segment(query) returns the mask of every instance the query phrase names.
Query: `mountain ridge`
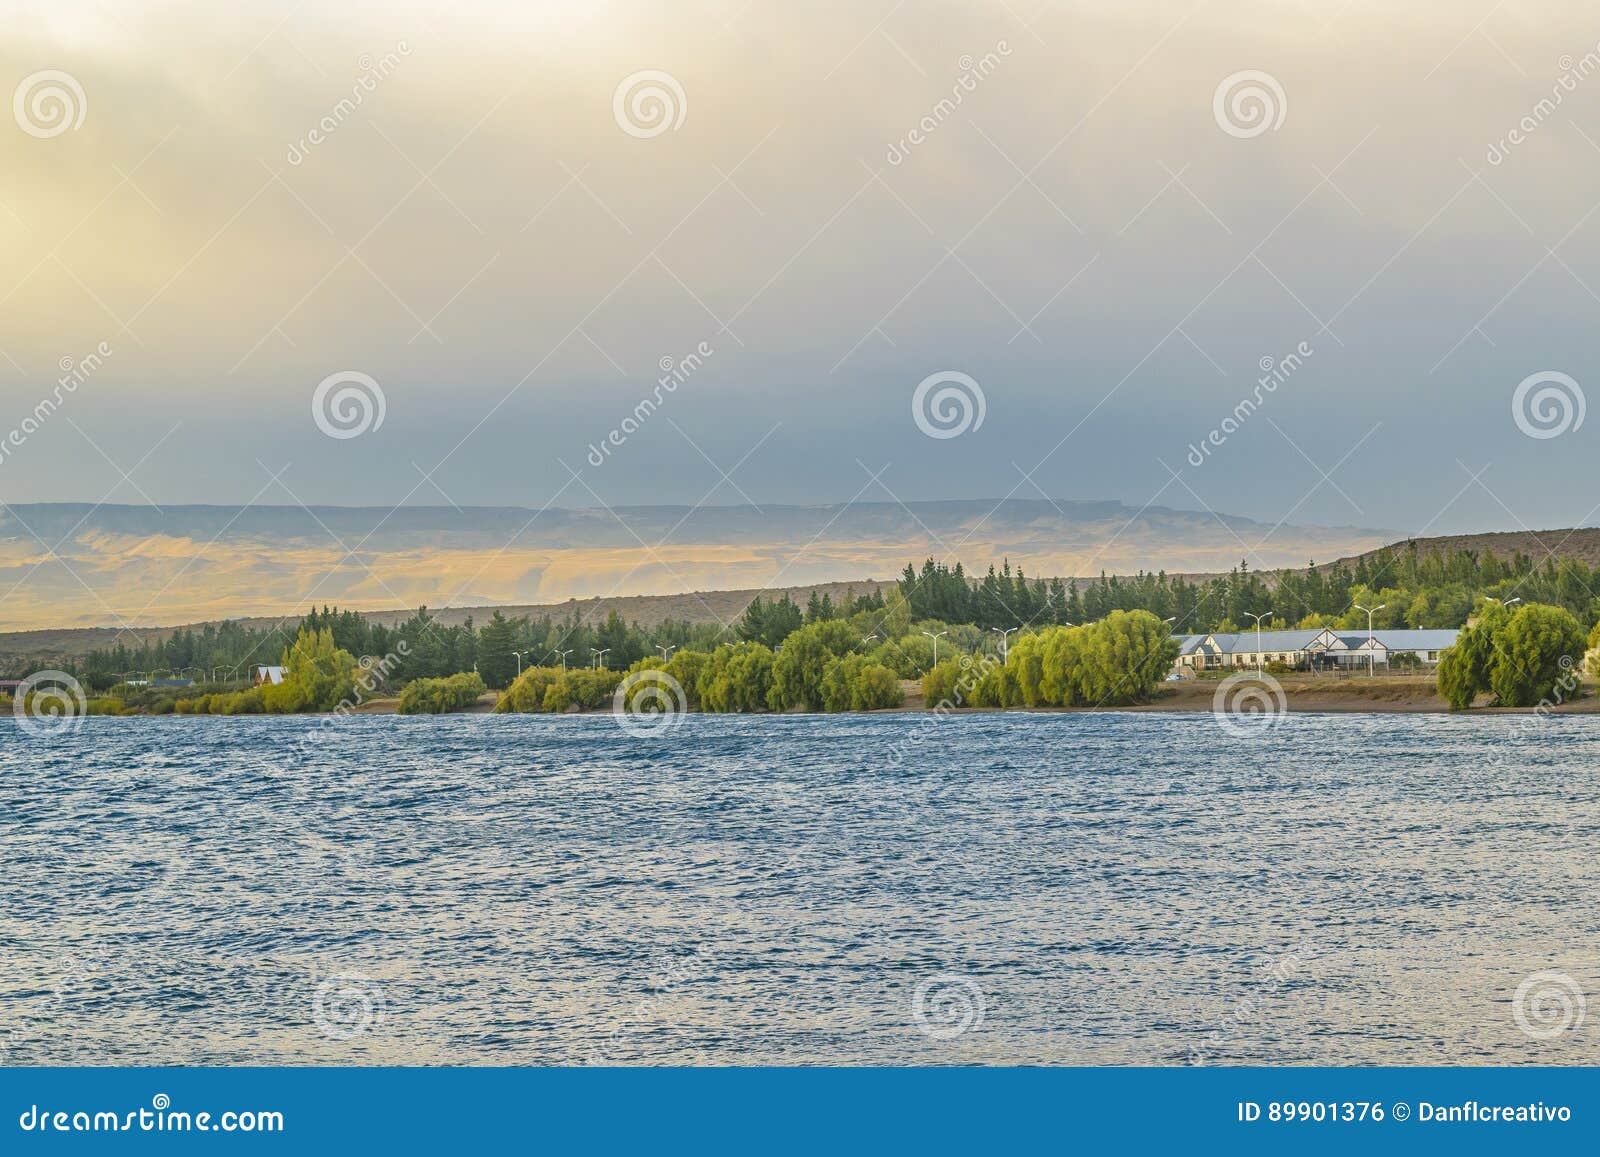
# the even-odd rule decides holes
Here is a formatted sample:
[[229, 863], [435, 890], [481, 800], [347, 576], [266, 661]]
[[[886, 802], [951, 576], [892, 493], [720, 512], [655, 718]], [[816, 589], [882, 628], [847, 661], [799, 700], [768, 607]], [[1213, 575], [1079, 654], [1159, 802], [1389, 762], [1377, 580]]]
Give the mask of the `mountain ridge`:
[[1136, 509], [1115, 500], [1063, 500], [1014, 498], [725, 506], [521, 507], [403, 507], [179, 505], [0, 504], [0, 631], [108, 626], [161, 627], [168, 624], [300, 614], [307, 606], [333, 604], [370, 613], [429, 607], [551, 606], [578, 599], [792, 588], [891, 579], [909, 562], [930, 556], [960, 560], [971, 570], [1005, 558], [1032, 574], [1083, 576], [1151, 570], [1202, 572], [1226, 569], [1245, 557], [1262, 570], [1367, 550], [1397, 537], [1393, 532], [1355, 527], [1271, 526], [1245, 517], [1152, 506]]

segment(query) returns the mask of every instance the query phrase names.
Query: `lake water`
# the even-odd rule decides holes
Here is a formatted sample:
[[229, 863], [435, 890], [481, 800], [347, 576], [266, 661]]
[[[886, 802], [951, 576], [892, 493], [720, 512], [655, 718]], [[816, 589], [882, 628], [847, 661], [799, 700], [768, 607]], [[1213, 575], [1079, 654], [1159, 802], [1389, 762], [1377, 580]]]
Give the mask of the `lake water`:
[[0, 720], [0, 1063], [15, 1064], [970, 1064], [1600, 1064], [1600, 1006], [1581, 1019], [1578, 993], [1600, 1001], [1600, 718], [1291, 715], [1259, 738], [1231, 736], [1207, 714], [989, 715], [691, 718], [655, 737], [625, 735], [610, 717], [355, 717], [324, 728], [303, 719], [99, 719], [47, 741]]

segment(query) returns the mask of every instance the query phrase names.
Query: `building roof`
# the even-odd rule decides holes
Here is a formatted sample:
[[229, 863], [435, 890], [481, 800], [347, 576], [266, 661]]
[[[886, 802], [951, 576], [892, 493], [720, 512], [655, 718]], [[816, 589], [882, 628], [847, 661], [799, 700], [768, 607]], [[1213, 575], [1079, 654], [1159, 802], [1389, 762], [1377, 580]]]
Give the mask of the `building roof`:
[[284, 668], [280, 666], [257, 666], [256, 671], [257, 680], [278, 684], [282, 683], [284, 678]]
[[1291, 652], [1304, 651], [1327, 632], [1325, 628], [1293, 630], [1262, 630], [1259, 635], [1253, 630], [1232, 634], [1221, 634], [1212, 636], [1224, 654], [1267, 652]]
[[[1396, 629], [1373, 631], [1372, 636], [1380, 647], [1390, 650], [1442, 650], [1454, 646], [1459, 639], [1460, 631], [1452, 629]], [[1351, 649], [1363, 648], [1367, 645], [1369, 636], [1365, 631], [1341, 633], [1341, 637]]]

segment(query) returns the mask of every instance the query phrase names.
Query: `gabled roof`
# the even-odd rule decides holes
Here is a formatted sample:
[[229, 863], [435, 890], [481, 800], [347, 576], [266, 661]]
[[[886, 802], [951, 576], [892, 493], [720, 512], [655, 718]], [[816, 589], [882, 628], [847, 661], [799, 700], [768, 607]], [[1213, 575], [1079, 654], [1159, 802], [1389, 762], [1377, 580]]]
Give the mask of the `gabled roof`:
[[1230, 641], [1223, 649], [1227, 653], [1256, 652], [1287, 652], [1304, 651], [1328, 632], [1323, 628], [1310, 629], [1263, 631], [1258, 634], [1253, 630], [1225, 636], [1215, 636], [1221, 646], [1223, 638]]
[[1402, 630], [1388, 630], [1376, 632], [1377, 638], [1391, 649], [1442, 650], [1455, 645], [1459, 639], [1460, 631], [1453, 629], [1429, 629], [1415, 630], [1406, 629]]
[[[1459, 639], [1460, 631], [1451, 629], [1395, 629], [1373, 631], [1372, 636], [1378, 649], [1397, 650], [1442, 650], [1454, 646]], [[1341, 633], [1341, 637], [1351, 649], [1366, 649], [1370, 638], [1366, 631]]]

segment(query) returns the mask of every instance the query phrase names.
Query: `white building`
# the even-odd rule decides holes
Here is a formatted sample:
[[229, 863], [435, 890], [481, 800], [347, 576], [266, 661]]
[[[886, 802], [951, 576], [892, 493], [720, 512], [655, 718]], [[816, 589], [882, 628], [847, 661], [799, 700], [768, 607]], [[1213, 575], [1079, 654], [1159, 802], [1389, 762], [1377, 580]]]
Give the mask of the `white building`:
[[1298, 669], [1322, 669], [1388, 665], [1391, 653], [1410, 653], [1426, 666], [1437, 663], [1441, 653], [1456, 643], [1459, 630], [1379, 630], [1371, 632], [1337, 632], [1328, 628], [1175, 636], [1181, 647], [1174, 667], [1201, 670], [1257, 668], [1277, 663]]

